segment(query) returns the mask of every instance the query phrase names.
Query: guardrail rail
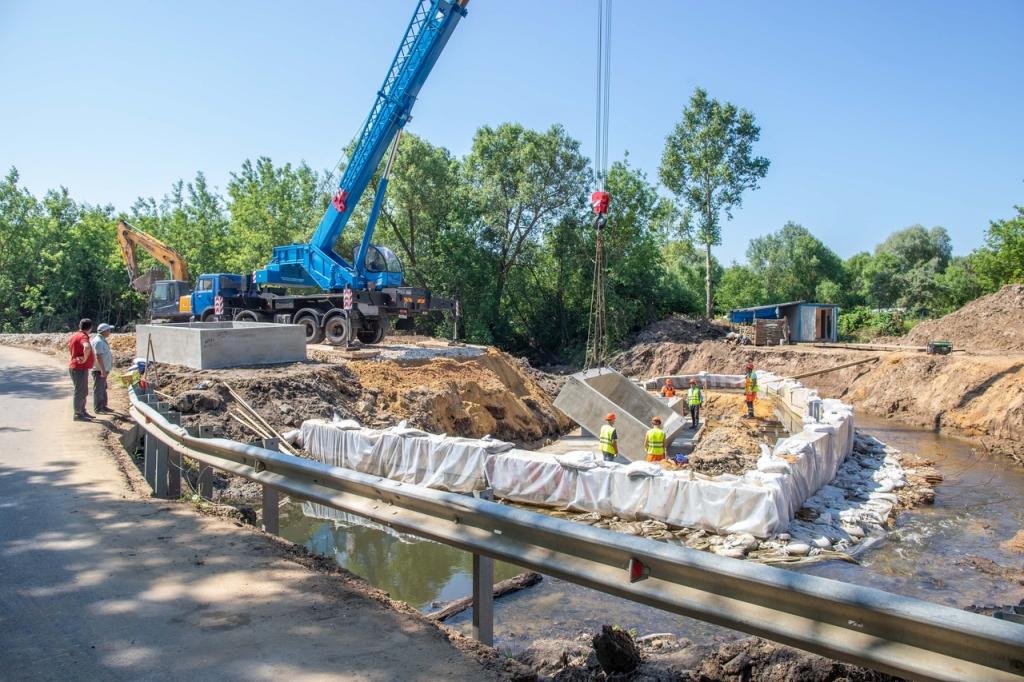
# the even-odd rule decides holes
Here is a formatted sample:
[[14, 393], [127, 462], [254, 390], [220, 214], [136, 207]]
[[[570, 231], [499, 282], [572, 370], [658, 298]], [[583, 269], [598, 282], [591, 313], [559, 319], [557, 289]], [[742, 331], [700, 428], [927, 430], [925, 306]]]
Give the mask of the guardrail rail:
[[[630, 536], [472, 497], [410, 485], [309, 460], [184, 429], [177, 414], [152, 394], [129, 389], [131, 414], [145, 434], [145, 474], [156, 496], [179, 496], [181, 456], [264, 485], [264, 530], [277, 534], [277, 495], [284, 494], [362, 516], [399, 530], [474, 553], [474, 635], [490, 645], [493, 631], [492, 560], [501, 560], [626, 599], [762, 637], [839, 660], [914, 679], [931, 680], [1019, 680], [1024, 678], [1024, 626], [875, 589], [719, 556], [650, 539]], [[208, 480], [200, 486], [209, 493]]]

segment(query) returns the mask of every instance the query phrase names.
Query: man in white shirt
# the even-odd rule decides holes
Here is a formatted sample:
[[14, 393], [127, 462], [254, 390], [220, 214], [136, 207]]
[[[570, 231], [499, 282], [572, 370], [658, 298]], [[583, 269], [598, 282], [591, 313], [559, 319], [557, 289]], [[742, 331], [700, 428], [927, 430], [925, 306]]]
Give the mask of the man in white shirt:
[[97, 328], [97, 333], [91, 337], [90, 342], [94, 353], [95, 363], [92, 369], [93, 387], [93, 405], [95, 413], [110, 413], [107, 402], [107, 377], [112, 369], [113, 361], [111, 349], [107, 340], [112, 331], [113, 327], [106, 323], [100, 323]]

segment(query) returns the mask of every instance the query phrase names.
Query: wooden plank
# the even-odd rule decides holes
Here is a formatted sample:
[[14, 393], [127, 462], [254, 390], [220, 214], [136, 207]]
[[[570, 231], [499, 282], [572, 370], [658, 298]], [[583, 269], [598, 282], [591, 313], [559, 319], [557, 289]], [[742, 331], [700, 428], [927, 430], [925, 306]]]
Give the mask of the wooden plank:
[[789, 378], [797, 380], [800, 379], [823, 374], [871, 362], [876, 362], [880, 359], [877, 357], [870, 357], [872, 358], [863, 359], [835, 366], [820, 370], [813, 371], [795, 375]]
[[[495, 584], [493, 590], [493, 597], [496, 599], [507, 594], [521, 590], [537, 584], [543, 580], [541, 574], [534, 572], [525, 572]], [[442, 604], [439, 609], [427, 615], [428, 619], [441, 622], [471, 607], [473, 598], [469, 596]]]

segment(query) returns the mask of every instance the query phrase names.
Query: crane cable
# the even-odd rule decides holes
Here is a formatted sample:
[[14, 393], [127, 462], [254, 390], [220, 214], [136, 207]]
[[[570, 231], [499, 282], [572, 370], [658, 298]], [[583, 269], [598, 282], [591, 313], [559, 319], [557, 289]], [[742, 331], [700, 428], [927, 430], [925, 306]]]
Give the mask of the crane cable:
[[585, 362], [585, 369], [602, 366], [606, 363], [607, 347], [605, 284], [606, 257], [604, 251], [604, 229], [609, 195], [605, 193], [608, 165], [608, 122], [610, 110], [610, 48], [611, 26], [611, 0], [598, 0], [597, 82], [594, 168], [599, 190], [591, 197], [595, 215], [594, 224], [596, 237], [593, 279]]

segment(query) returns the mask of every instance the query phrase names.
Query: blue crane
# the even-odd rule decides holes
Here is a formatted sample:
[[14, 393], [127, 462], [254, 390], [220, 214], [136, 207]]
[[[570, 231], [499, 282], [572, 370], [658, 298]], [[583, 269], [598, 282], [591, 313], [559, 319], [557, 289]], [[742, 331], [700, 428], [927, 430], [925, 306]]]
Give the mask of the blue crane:
[[[317, 287], [324, 291], [380, 289], [403, 286], [401, 265], [390, 251], [372, 245], [375, 224], [384, 198], [391, 166], [396, 152], [401, 131], [408, 121], [417, 95], [461, 18], [466, 15], [467, 0], [419, 0], [397, 52], [373, 106], [359, 134], [347, 166], [332, 200], [309, 243], [274, 247], [271, 262], [253, 274], [253, 281], [258, 284]], [[359, 247], [351, 264], [335, 252], [334, 247], [356, 206], [370, 182], [389, 146], [392, 146], [390, 158], [382, 175]]]

